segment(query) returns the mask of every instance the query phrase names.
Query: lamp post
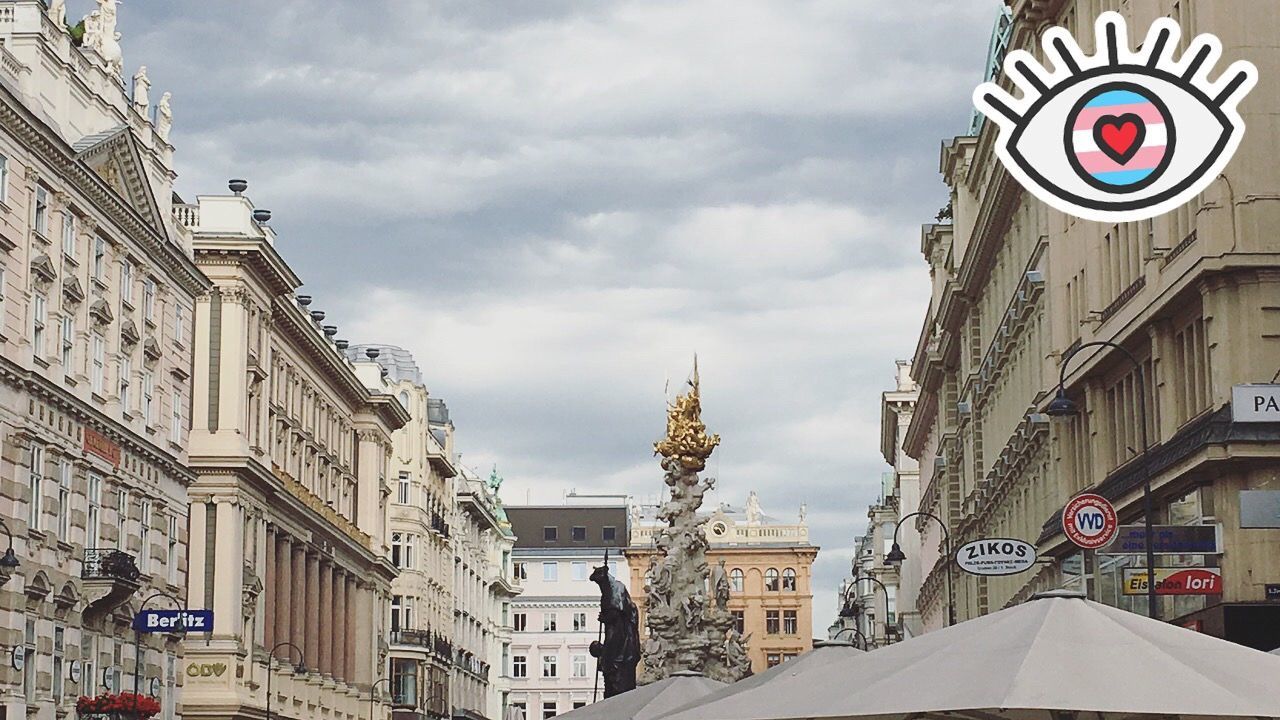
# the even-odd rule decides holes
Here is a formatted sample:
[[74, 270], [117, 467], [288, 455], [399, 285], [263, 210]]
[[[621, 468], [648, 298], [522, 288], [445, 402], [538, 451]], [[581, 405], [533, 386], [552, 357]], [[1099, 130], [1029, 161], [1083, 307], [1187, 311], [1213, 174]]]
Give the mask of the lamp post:
[[952, 553], [949, 532], [945, 522], [934, 514], [922, 511], [915, 511], [904, 516], [896, 523], [891, 551], [885, 556], [885, 561], [894, 564], [900, 564], [906, 557], [898, 542], [898, 534], [903, 523], [914, 516], [923, 516], [937, 521], [942, 530], [944, 537], [945, 562], [943, 566], [945, 570], [948, 599], [948, 626], [955, 625], [955, 616], [954, 595], [950, 565], [952, 561]]
[[1153, 537], [1153, 502], [1148, 459], [1149, 443], [1147, 426], [1145, 381], [1143, 367], [1130, 351], [1116, 343], [1108, 341], [1092, 341], [1080, 345], [1065, 355], [1061, 363], [1059, 382], [1056, 395], [1046, 408], [1046, 413], [1055, 418], [1069, 418], [1078, 415], [1080, 411], [1076, 403], [1066, 396], [1065, 379], [1069, 363], [1081, 350], [1093, 347], [1104, 347], [1116, 349], [1132, 364], [1136, 371], [1140, 427], [1142, 450], [1139, 458], [1140, 464], [1139, 472], [1143, 483], [1143, 507], [1147, 571], [1148, 616], [1159, 620], [1155, 576], [1156, 570]]
[[852, 627], [842, 629], [836, 633], [833, 639], [838, 641], [841, 635], [847, 632], [853, 632], [855, 636], [855, 640], [861, 637], [862, 643], [862, 648], [864, 651], [869, 650], [869, 645], [866, 636], [856, 628]]
[[8, 546], [2, 557], [0, 555], [0, 585], [6, 584], [12, 574], [13, 570], [17, 569], [20, 565], [13, 547], [13, 537], [12, 533], [3, 519], [0, 519], [0, 528], [2, 528], [8, 539]]
[[[287, 648], [298, 653], [299, 661], [294, 667], [295, 672], [300, 673], [305, 673], [307, 669], [305, 665], [305, 653], [297, 646], [290, 642], [285, 641], [276, 644], [269, 652], [267, 666], [266, 699], [265, 720], [271, 720], [271, 706], [272, 698], [271, 689], [272, 669], [271, 665], [277, 650], [283, 647]], [[289, 653], [290, 661], [292, 658], [292, 652]]]
[[[137, 618], [135, 616], [135, 662], [134, 695], [140, 694], [140, 678], [143, 670], [141, 643], [142, 633], [141, 628], [136, 626]], [[184, 610], [183, 604], [173, 596], [163, 591], [157, 591], [146, 598], [139, 606], [138, 611], [139, 615], [143, 612], [150, 601], [159, 597], [167, 599], [180, 611]], [[185, 620], [181, 612], [175, 630], [180, 633], [186, 633]]]
[[369, 720], [373, 720], [374, 716], [374, 710], [377, 697], [376, 688], [383, 683], [388, 683], [392, 681], [394, 677], [388, 677], [375, 680], [370, 687], [370, 711]]
[[[885, 607], [886, 613], [885, 621], [886, 631], [885, 639], [887, 645], [889, 641], [888, 632], [888, 619], [890, 596], [887, 586], [880, 580], [870, 575], [860, 575], [855, 559], [852, 581], [846, 588], [843, 594], [843, 607], [840, 615], [844, 615], [844, 609], [849, 609], [853, 615], [859, 614], [852, 606], [857, 600], [855, 595], [851, 602], [849, 595], [850, 590], [856, 589], [860, 581], [870, 581], [879, 586], [884, 595], [886, 603]], [[874, 624], [871, 628], [874, 637]]]

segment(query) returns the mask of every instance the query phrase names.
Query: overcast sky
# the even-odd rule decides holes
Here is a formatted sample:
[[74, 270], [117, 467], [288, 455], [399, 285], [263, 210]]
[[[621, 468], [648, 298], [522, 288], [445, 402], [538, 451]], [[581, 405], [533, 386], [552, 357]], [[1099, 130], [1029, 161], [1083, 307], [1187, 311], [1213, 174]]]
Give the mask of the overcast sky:
[[[836, 591], [886, 467], [878, 451], [879, 394], [893, 381], [894, 361], [913, 352], [928, 292], [926, 267], [918, 252], [920, 229], [947, 200], [937, 170], [940, 141], [966, 131], [971, 88], [979, 81], [998, 0], [503, 0], [124, 0], [119, 13], [127, 76], [146, 63], [156, 97], [172, 90], [180, 193], [224, 193], [227, 178], [245, 177], [255, 205], [273, 210], [280, 249], [346, 339], [400, 345], [414, 352], [432, 393], [450, 404], [464, 463], [484, 471], [497, 462], [507, 502], [554, 501], [570, 490], [655, 495], [664, 488], [650, 445], [664, 430], [664, 378], [677, 390], [699, 353], [706, 422], [723, 440], [708, 469], [719, 479], [720, 498], [739, 505], [754, 488], [767, 514], [792, 521], [805, 502], [818, 556], [814, 631], [822, 636], [834, 616]], [[79, 18], [94, 3], [70, 0], [70, 15]]]

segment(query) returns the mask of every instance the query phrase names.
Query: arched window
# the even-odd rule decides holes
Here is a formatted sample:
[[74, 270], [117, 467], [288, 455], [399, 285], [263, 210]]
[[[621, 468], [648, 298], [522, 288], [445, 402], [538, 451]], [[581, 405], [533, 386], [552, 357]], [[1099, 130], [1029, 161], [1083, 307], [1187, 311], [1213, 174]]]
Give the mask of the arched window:
[[765, 587], [766, 591], [773, 591], [775, 592], [779, 590], [779, 574], [777, 569], [773, 568], [769, 568], [765, 574]]
[[795, 592], [797, 588], [796, 571], [792, 568], [787, 568], [783, 571], [782, 580], [782, 589], [785, 591]]
[[738, 592], [740, 593], [744, 591], [744, 572], [739, 568], [735, 568], [731, 570], [730, 575], [731, 587], [734, 592]]
[[411, 410], [409, 394], [405, 391], [401, 391], [399, 395], [399, 399], [400, 403], [407, 411]]

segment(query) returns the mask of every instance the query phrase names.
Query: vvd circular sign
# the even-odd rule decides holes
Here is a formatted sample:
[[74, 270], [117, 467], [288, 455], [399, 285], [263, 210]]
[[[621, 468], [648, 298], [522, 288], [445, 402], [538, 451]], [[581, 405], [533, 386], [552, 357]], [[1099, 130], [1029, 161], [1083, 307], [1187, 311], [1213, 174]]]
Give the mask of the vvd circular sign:
[[1072, 498], [1064, 508], [1062, 516], [1062, 526], [1064, 534], [1072, 542], [1083, 549], [1097, 549], [1110, 543], [1117, 533], [1118, 525], [1115, 509], [1108, 500], [1097, 494], [1085, 493]]

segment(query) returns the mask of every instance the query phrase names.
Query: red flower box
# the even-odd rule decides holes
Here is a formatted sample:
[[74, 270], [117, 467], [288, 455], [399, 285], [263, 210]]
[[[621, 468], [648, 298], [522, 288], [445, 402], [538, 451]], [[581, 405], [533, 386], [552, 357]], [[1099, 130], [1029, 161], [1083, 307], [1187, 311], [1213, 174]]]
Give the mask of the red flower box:
[[146, 720], [161, 712], [160, 702], [153, 697], [127, 692], [116, 694], [105, 693], [96, 697], [80, 696], [75, 704], [79, 717], [104, 716], [115, 718], [136, 718], [140, 720]]

